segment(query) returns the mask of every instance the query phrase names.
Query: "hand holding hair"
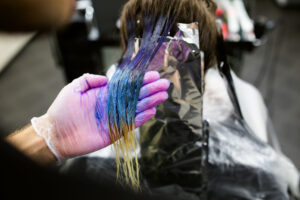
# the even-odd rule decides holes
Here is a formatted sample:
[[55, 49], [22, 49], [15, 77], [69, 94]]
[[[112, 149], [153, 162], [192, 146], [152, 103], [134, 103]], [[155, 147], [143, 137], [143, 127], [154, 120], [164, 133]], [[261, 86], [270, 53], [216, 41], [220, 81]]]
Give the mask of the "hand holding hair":
[[[106, 109], [108, 90], [107, 78], [103, 76], [89, 74], [85, 74], [63, 88], [45, 115], [32, 119], [32, 125], [37, 134], [43, 137], [49, 148], [58, 159], [63, 159], [89, 153], [103, 148], [111, 144], [111, 140], [108, 132], [106, 110], [101, 110], [102, 116], [99, 123], [99, 118], [97, 123], [95, 109], [97, 101], [102, 104], [104, 109]], [[135, 127], [139, 127], [154, 116], [156, 112], [155, 107], [168, 98], [167, 90], [169, 86], [169, 80], [161, 79], [158, 72], [146, 72], [140, 97], [136, 108]]]

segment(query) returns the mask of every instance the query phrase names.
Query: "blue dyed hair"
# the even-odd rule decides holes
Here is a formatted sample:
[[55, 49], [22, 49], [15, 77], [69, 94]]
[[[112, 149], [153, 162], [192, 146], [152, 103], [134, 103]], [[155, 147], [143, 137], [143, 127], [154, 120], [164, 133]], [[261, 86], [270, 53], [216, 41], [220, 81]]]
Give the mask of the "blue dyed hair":
[[[106, 113], [108, 117], [107, 125], [111, 140], [114, 145], [116, 153], [117, 171], [117, 177], [119, 177], [120, 167], [121, 162], [119, 156], [120, 149], [123, 156], [123, 173], [125, 178], [125, 182], [130, 185], [135, 189], [139, 188], [139, 172], [137, 158], [135, 154], [135, 168], [131, 155], [131, 149], [135, 147], [136, 143], [135, 134], [134, 136], [136, 107], [138, 102], [140, 90], [142, 86], [144, 77], [148, 67], [168, 34], [173, 24], [173, 17], [161, 15], [156, 16], [145, 14], [143, 17], [143, 24], [144, 28], [140, 46], [138, 51], [133, 58], [135, 51], [135, 43], [137, 38], [136, 31], [137, 20], [134, 18], [127, 19], [128, 35], [128, 40], [127, 49], [122, 59], [109, 83]], [[102, 109], [96, 108], [96, 117], [100, 126], [100, 121], [103, 117]], [[101, 107], [102, 105], [98, 103], [97, 105]]]
[[[139, 186], [138, 169], [138, 163], [135, 155], [136, 170], [135, 174], [130, 152], [131, 148], [135, 149], [135, 135], [133, 134], [136, 110], [136, 106], [138, 102], [139, 93], [143, 83], [144, 76], [152, 60], [158, 51], [175, 22], [186, 23], [198, 22], [199, 36], [199, 40], [201, 47], [205, 54], [205, 61], [206, 69], [213, 65], [215, 58], [217, 31], [215, 23], [215, 18], [216, 4], [211, 0], [129, 0], [124, 6], [121, 16], [121, 36], [123, 44], [126, 50], [124, 53], [123, 58], [109, 84], [107, 107], [101, 109], [102, 104], [99, 105], [99, 101], [96, 108], [96, 117], [100, 126], [109, 131], [111, 140], [116, 150], [117, 172], [119, 174], [120, 161], [119, 156], [120, 149], [124, 159], [124, 165], [123, 170], [127, 183], [135, 187]], [[138, 52], [135, 52], [135, 44], [136, 38], [142, 39]], [[108, 115], [107, 124], [100, 124], [100, 118], [103, 122], [103, 113]], [[100, 112], [106, 109], [107, 113]], [[172, 34], [177, 30], [172, 29]]]

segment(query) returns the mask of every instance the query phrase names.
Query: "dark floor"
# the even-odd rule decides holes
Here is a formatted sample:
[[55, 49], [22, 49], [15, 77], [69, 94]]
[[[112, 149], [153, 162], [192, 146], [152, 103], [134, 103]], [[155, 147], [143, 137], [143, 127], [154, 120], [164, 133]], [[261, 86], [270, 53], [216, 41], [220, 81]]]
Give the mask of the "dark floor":
[[[300, 170], [300, 127], [300, 77], [300, 10], [282, 10], [277, 7], [269, 0], [256, 0], [256, 5], [255, 16], [263, 15], [270, 19], [274, 19], [278, 21], [278, 28], [269, 35], [269, 42], [252, 53], [246, 56], [243, 67], [241, 71], [241, 77], [259, 87], [264, 96], [268, 106], [284, 152], [293, 160]], [[33, 116], [38, 116], [44, 114], [59, 91], [64, 86], [64, 81], [62, 71], [55, 63], [52, 55], [48, 36], [43, 35], [34, 39], [0, 76], [0, 135], [5, 136], [17, 129], [21, 128], [28, 123]], [[115, 59], [114, 49], [110, 49], [105, 55], [110, 60]]]

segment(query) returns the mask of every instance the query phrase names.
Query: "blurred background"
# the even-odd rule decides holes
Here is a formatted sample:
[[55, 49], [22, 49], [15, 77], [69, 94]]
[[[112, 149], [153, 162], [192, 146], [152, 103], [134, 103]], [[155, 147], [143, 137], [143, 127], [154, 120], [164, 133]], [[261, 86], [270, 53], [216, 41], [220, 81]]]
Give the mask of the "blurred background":
[[[77, 10], [70, 25], [59, 32], [50, 34], [38, 33], [15, 34], [9, 33], [0, 33], [0, 136], [4, 137], [28, 124], [33, 116], [43, 115], [62, 87], [67, 83], [86, 72], [101, 74], [105, 74], [106, 70], [120, 58], [122, 51], [120, 44], [118, 29], [120, 25], [118, 20], [120, 11], [125, 0], [115, 0], [110, 2], [82, 0], [77, 2]], [[216, 0], [219, 6], [217, 13], [218, 19], [222, 25], [223, 35], [226, 42], [226, 49], [230, 63], [235, 72], [243, 79], [251, 83], [261, 91], [268, 108], [281, 144], [283, 152], [294, 161], [295, 165], [300, 168], [300, 107], [300, 5], [300, 0], [245, 0], [242, 5], [229, 5], [230, 0]]]

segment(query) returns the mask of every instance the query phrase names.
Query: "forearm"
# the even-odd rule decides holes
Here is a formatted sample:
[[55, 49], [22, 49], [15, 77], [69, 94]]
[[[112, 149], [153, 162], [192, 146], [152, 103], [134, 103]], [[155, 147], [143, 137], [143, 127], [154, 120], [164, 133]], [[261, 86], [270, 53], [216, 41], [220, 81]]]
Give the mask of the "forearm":
[[46, 165], [52, 163], [56, 161], [56, 157], [53, 154], [49, 149], [46, 143], [43, 138], [38, 135], [37, 135], [32, 126], [33, 125], [29, 125], [24, 128], [10, 135], [6, 138], [6, 141], [14, 146], [19, 150], [25, 154], [27, 156], [36, 162], [42, 165]]

